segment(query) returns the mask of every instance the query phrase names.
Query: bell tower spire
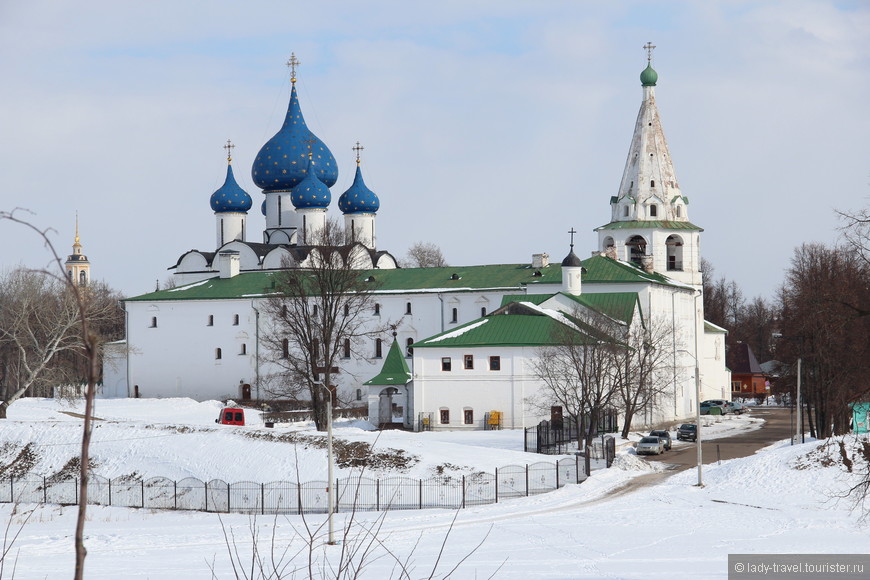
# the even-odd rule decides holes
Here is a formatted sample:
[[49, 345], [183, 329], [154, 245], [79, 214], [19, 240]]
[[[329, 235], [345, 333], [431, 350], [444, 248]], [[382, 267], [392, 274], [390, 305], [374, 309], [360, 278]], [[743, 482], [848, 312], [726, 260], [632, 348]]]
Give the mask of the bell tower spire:
[[659, 75], [651, 66], [655, 45], [648, 41], [643, 47], [647, 54], [647, 66], [640, 75], [643, 97], [631, 141], [621, 181], [616, 195], [611, 198], [611, 223], [598, 228], [600, 249], [608, 255], [630, 262], [648, 271], [656, 271], [685, 283], [700, 286], [699, 228], [688, 221], [688, 198], [681, 192], [656, 103], [655, 90]]
[[74, 285], [85, 287], [89, 285], [90, 281], [90, 263], [87, 257], [82, 252], [82, 244], [80, 243], [78, 214], [76, 211], [76, 217], [75, 234], [73, 248], [73, 253], [69, 255], [65, 263], [67, 273]]

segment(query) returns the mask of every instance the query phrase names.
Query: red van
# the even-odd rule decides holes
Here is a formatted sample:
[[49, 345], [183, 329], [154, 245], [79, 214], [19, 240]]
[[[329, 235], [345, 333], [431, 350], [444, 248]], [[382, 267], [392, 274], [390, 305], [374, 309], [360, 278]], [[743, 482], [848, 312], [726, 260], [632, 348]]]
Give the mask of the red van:
[[217, 423], [227, 425], [238, 425], [243, 426], [245, 425], [244, 410], [241, 408], [223, 408], [220, 413], [219, 418], [214, 421]]

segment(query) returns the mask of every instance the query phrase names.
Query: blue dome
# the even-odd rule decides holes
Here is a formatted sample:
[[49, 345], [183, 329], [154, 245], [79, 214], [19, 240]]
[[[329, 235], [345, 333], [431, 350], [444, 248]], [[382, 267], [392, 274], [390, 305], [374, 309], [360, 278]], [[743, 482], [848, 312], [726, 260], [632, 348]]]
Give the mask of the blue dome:
[[261, 205], [261, 212], [263, 216], [266, 216], [267, 215], [266, 206], [266, 200], [264, 199]]
[[227, 174], [224, 184], [211, 195], [210, 204], [213, 211], [217, 213], [222, 212], [246, 212], [252, 207], [252, 199], [249, 194], [242, 189], [237, 183], [233, 176], [232, 165], [228, 165]]
[[288, 109], [282, 128], [261, 148], [253, 164], [252, 177], [255, 184], [265, 192], [291, 190], [304, 180], [307, 170], [309, 146], [317, 166], [318, 178], [328, 186], [334, 185], [338, 177], [338, 169], [334, 157], [325, 144], [308, 129], [303, 117], [294, 83]]
[[331, 193], [327, 185], [322, 182], [317, 176], [320, 172], [312, 159], [308, 164], [309, 171], [307, 171], [305, 176], [300, 183], [293, 188], [291, 194], [291, 202], [296, 209], [315, 208], [327, 208], [331, 201]]
[[358, 165], [353, 183], [350, 188], [341, 195], [338, 201], [338, 207], [344, 214], [359, 213], [376, 213], [379, 208], [379, 200], [376, 194], [365, 185], [359, 164]]

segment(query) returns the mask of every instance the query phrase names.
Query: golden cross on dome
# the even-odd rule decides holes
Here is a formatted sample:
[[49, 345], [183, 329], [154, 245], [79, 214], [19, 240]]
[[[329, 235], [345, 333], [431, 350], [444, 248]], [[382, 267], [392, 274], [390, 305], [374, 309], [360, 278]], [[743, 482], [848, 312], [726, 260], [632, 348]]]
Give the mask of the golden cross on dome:
[[654, 45], [652, 45], [652, 43], [648, 41], [643, 47], [648, 53], [648, 63], [651, 62], [652, 55], [652, 51], [657, 47]]
[[357, 141], [355, 146], [351, 149], [356, 152], [356, 161], [357, 165], [360, 165], [360, 151], [364, 150], [364, 147], [360, 145], [360, 141]]
[[286, 65], [291, 68], [291, 82], [294, 83], [296, 82], [296, 67], [302, 63], [295, 57], [295, 53], [291, 52], [291, 56]]
[[308, 144], [309, 155], [308, 153], [308, 155], [310, 161], [313, 157], [312, 145], [316, 143], [318, 143], [317, 142], [316, 138], [312, 134], [309, 138], [303, 141], [304, 143]]
[[577, 232], [573, 227], [569, 230], [570, 238], [570, 246], [573, 251], [574, 244], [573, 240], [574, 236]]
[[232, 159], [231, 154], [232, 149], [236, 147], [232, 143], [230, 139], [228, 139], [225, 145], [221, 146], [227, 150], [227, 157], [228, 163], [231, 163]]

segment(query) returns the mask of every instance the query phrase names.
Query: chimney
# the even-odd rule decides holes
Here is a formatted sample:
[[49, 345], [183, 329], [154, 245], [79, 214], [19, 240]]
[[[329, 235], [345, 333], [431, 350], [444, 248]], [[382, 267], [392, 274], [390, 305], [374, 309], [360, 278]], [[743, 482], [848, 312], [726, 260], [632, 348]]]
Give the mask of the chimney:
[[650, 273], [654, 273], [653, 260], [653, 256], [649, 255], [643, 255], [641, 261], [642, 259], [642, 267], [645, 272]]
[[545, 253], [540, 253], [538, 254], [533, 254], [532, 259], [532, 268], [538, 269], [546, 267], [549, 265], [549, 254]]
[[239, 274], [240, 270], [240, 257], [238, 251], [228, 250], [219, 253], [218, 257], [220, 278], [232, 278]]

